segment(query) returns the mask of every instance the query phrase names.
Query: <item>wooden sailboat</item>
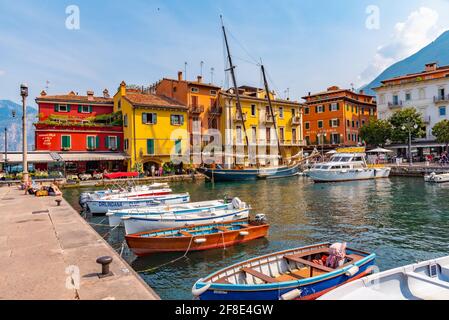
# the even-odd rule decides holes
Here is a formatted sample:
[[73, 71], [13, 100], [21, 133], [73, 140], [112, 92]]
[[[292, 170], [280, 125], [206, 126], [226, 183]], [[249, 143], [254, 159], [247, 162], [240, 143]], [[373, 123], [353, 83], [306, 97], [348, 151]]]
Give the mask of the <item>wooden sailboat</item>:
[[[300, 163], [297, 162], [290, 165], [283, 165], [275, 167], [253, 168], [236, 168], [228, 169], [220, 167], [216, 168], [208, 168], [204, 167], [198, 170], [207, 176], [212, 180], [216, 182], [225, 181], [238, 181], [289, 177], [298, 175], [300, 170]], [[231, 55], [225, 27], [222, 22], [222, 29], [230, 68], [225, 71], [230, 71], [236, 98], [236, 108], [241, 119], [244, 119], [241, 106], [240, 95], [237, 84], [233, 62]], [[267, 81], [264, 67], [262, 64], [261, 69], [263, 74], [265, 89], [267, 93], [267, 98], [272, 119], [274, 123], [279, 153], [281, 160], [282, 158], [280, 144], [276, 126], [276, 119], [273, 111], [271, 98], [269, 94], [268, 82]], [[246, 131], [245, 121], [242, 121], [246, 145], [249, 151], [249, 143]]]

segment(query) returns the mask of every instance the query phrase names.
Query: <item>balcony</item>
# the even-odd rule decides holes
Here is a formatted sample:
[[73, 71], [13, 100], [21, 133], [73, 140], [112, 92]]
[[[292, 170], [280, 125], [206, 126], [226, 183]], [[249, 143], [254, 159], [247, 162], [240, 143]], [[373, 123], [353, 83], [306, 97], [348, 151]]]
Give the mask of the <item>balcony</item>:
[[388, 103], [388, 107], [391, 109], [401, 108], [403, 106], [403, 102], [402, 100], [398, 100], [400, 101], [390, 102]]
[[290, 146], [303, 147], [307, 146], [307, 142], [304, 140], [282, 140], [280, 141], [282, 146]]
[[233, 119], [235, 123], [236, 122], [240, 122], [248, 120], [247, 119], [247, 114], [245, 113], [241, 115], [240, 114], [239, 112], [236, 112]]
[[449, 95], [437, 95], [439, 96], [434, 96], [434, 103], [448, 103], [449, 101]]
[[300, 116], [296, 116], [292, 118], [292, 125], [300, 125], [301, 123], [301, 118]]
[[213, 107], [209, 109], [208, 113], [210, 117], [221, 116], [222, 112], [222, 108], [220, 107]]
[[192, 106], [189, 111], [190, 114], [193, 115], [199, 115], [203, 113], [205, 108], [203, 107], [205, 106]]
[[272, 114], [266, 114], [265, 116], [264, 123], [267, 124], [273, 124], [274, 122], [274, 118], [270, 115]]

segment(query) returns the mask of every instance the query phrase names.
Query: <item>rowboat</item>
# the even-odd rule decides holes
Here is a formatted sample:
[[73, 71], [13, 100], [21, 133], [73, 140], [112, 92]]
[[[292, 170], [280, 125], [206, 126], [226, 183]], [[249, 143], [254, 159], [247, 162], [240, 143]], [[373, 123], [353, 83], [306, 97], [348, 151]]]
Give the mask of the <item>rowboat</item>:
[[449, 173], [436, 174], [434, 172], [430, 174], [425, 176], [424, 178], [425, 182], [434, 183], [444, 183], [449, 182]]
[[248, 219], [250, 209], [246, 207], [247, 208], [237, 208], [205, 212], [200, 212], [180, 215], [171, 213], [158, 215], [136, 216], [128, 216], [123, 218], [126, 234], [132, 234], [161, 229], [176, 228], [180, 228], [188, 226], [194, 226], [225, 222], [236, 220]]
[[[349, 281], [368, 275], [372, 270], [375, 260], [375, 255], [353, 249], [346, 248], [345, 252], [335, 260], [335, 249], [339, 244], [324, 243], [275, 253], [255, 258], [236, 264], [214, 273], [196, 282], [192, 289], [193, 296], [202, 300], [272, 300], [315, 299], [327, 292]], [[339, 261], [337, 265], [333, 265], [335, 261]]]
[[144, 197], [136, 198], [118, 198], [106, 199], [90, 200], [85, 203], [89, 211], [93, 214], [106, 214], [110, 210], [118, 210], [127, 209], [156, 206], [166, 204], [173, 204], [186, 203], [190, 201], [190, 196], [187, 192], [183, 194], [177, 194], [157, 196]]
[[269, 226], [259, 215], [256, 220], [252, 221], [245, 220], [196, 226], [181, 228], [166, 229], [129, 235], [126, 235], [126, 241], [129, 247], [136, 256], [145, 256], [152, 253], [163, 252], [182, 252], [199, 251], [211, 249], [225, 248], [231, 246], [250, 241], [267, 236], [268, 232]]
[[322, 300], [449, 300], [449, 256], [438, 259], [432, 260], [410, 265], [371, 275], [363, 279], [358, 280], [334, 290], [321, 297]]
[[[200, 212], [209, 212], [213, 210], [217, 210], [230, 209], [234, 208], [232, 202], [228, 202], [225, 200], [212, 200], [214, 201], [209, 201], [189, 203], [170, 205], [163, 205], [154, 207], [142, 208], [138, 208], [122, 210], [112, 210], [107, 213], [108, 218], [110, 227], [115, 227], [121, 224], [122, 218], [130, 215], [135, 216], [155, 215], [159, 215], [168, 213], [177, 214], [186, 214]], [[240, 201], [236, 197], [233, 201]]]
[[111, 196], [131, 198], [158, 195], [163, 195], [170, 194], [172, 191], [167, 183], [153, 183], [155, 184], [148, 185], [134, 186], [132, 187], [115, 189], [101, 190], [86, 192], [81, 193], [79, 200], [79, 204], [83, 207], [85, 207], [86, 202], [90, 200], [100, 199], [106, 196]]

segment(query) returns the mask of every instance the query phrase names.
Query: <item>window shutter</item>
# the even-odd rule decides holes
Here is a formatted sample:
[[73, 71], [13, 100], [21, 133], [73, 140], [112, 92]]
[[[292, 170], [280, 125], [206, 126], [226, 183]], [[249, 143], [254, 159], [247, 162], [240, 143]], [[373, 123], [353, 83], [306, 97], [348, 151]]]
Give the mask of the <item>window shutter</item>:
[[329, 126], [332, 127], [332, 120], [329, 120]]
[[99, 136], [96, 136], [96, 142], [95, 140], [96, 144], [95, 147], [96, 149], [100, 147], [100, 141]]
[[318, 108], [319, 107], [315, 106], [315, 113], [318, 113]]
[[54, 110], [55, 112], [59, 112], [59, 105], [57, 104], [54, 105]]
[[109, 149], [109, 138], [107, 135], [105, 138], [105, 148]]
[[149, 155], [153, 155], [154, 153], [154, 140], [152, 139], [148, 139], [147, 142], [147, 154]]
[[336, 103], [337, 111], [339, 111], [340, 110], [339, 105], [339, 103]]
[[92, 106], [89, 106], [88, 109], [89, 113], [92, 113], [92, 109], [93, 110]]
[[184, 115], [181, 115], [180, 118], [180, 124], [183, 125], [184, 123]]
[[331, 113], [332, 109], [332, 104], [329, 104], [329, 110]]
[[157, 124], [157, 113], [154, 113], [153, 116], [153, 123], [156, 124]]
[[148, 114], [144, 113], [142, 115], [142, 123], [145, 124], [147, 123], [147, 115]]
[[82, 113], [82, 107], [80, 104], [78, 107], [78, 113]]
[[116, 137], [117, 145], [117, 150], [120, 150], [120, 137], [118, 136]]
[[69, 105], [67, 105], [67, 112], [70, 112], [71, 110], [71, 106]]

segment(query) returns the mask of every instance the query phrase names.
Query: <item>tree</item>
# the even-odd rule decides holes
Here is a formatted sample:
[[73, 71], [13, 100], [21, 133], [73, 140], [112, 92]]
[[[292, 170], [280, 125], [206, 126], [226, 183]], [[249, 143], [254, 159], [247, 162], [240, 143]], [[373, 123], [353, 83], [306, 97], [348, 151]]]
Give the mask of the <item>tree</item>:
[[360, 132], [360, 137], [366, 144], [374, 146], [384, 146], [387, 140], [391, 139], [392, 130], [392, 126], [389, 121], [372, 118], [368, 123], [361, 127]]
[[409, 128], [411, 132], [412, 140], [415, 138], [419, 138], [425, 135], [424, 124], [422, 117], [422, 114], [418, 112], [415, 108], [405, 108], [394, 113], [389, 120], [389, 121], [392, 126], [392, 136], [391, 134], [392, 141], [399, 143], [404, 143], [408, 142], [409, 136]]
[[437, 142], [446, 144], [446, 151], [449, 151], [449, 120], [443, 120], [435, 124], [435, 125], [432, 130], [432, 134], [436, 137]]

